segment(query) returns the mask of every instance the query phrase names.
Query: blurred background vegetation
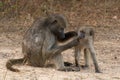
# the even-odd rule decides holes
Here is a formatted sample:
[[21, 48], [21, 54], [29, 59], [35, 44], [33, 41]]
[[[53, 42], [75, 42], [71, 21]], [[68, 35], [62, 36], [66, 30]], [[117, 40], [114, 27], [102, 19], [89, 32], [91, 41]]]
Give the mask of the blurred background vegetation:
[[46, 16], [45, 14], [45, 10], [47, 10], [53, 13], [60, 13], [65, 15], [68, 19], [69, 25], [71, 28], [71, 29], [77, 27], [81, 25], [86, 25], [103, 26], [119, 26], [120, 24], [120, 0], [0, 0], [0, 27], [6, 27], [4, 26], [12, 27], [16, 26], [17, 27], [26, 27], [30, 26], [35, 19], [42, 16]]

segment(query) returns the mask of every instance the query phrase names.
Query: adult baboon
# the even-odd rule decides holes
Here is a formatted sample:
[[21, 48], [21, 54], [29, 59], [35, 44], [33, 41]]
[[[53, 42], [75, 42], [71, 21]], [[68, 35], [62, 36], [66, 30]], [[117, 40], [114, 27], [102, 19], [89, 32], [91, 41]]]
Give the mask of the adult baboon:
[[75, 62], [76, 66], [80, 68], [79, 58], [82, 50], [84, 50], [84, 52], [85, 66], [83, 67], [89, 67], [89, 54], [90, 52], [93, 62], [93, 63], [95, 67], [95, 71], [98, 73], [100, 73], [99, 67], [96, 59], [95, 52], [96, 54], [94, 47], [94, 43], [93, 45], [94, 41], [94, 31], [92, 27], [85, 27], [87, 26], [83, 27], [78, 30], [78, 35], [80, 31], [82, 33], [84, 34], [84, 38], [78, 40], [80, 41], [79, 44], [80, 45], [75, 46]]
[[17, 59], [11, 59], [7, 61], [6, 65], [7, 69], [12, 70], [10, 71], [18, 72], [19, 70], [12, 67], [13, 65], [17, 64], [21, 64], [26, 62], [30, 65], [38, 67], [44, 67], [47, 60], [52, 60], [54, 63], [57, 69], [63, 71], [76, 70], [70, 67], [65, 67], [64, 65], [63, 58], [61, 52], [72, 47], [77, 45], [79, 43], [78, 38], [79, 38], [78, 36], [74, 37], [74, 39], [68, 43], [61, 45], [58, 44], [58, 39], [65, 39], [64, 28], [66, 28], [66, 20], [64, 16], [59, 14], [53, 14], [43, 19], [39, 19], [35, 21], [28, 31], [25, 33], [22, 44], [22, 52], [24, 56], [23, 58]]

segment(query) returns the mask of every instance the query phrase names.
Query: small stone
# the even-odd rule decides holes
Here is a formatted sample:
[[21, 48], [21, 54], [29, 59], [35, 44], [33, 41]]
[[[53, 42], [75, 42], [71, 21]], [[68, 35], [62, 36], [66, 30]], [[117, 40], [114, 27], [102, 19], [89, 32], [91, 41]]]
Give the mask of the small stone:
[[116, 55], [114, 58], [117, 59]]

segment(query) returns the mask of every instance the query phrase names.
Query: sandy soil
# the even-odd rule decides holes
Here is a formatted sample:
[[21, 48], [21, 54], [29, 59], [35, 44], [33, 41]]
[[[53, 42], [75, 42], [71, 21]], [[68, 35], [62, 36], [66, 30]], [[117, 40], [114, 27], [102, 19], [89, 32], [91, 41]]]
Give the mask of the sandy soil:
[[[11, 58], [17, 58], [22, 57], [21, 50], [21, 46], [22, 36], [20, 32], [19, 33], [19, 29], [14, 31], [5, 31], [4, 29], [4, 33], [1, 28], [0, 32], [0, 80], [120, 80], [120, 27], [98, 27], [94, 30], [96, 30], [95, 43], [96, 54], [100, 68], [103, 73], [95, 73], [94, 71], [94, 67], [91, 60], [90, 68], [88, 69], [83, 69], [79, 72], [64, 72], [58, 71], [53, 68], [43, 68], [27, 66], [28, 65], [20, 66], [15, 66], [15, 67], [20, 69], [21, 72], [18, 73], [12, 72], [6, 69], [5, 65], [7, 60]], [[74, 59], [73, 54], [74, 53], [73, 49], [66, 50], [68, 51], [63, 52], [63, 54], [65, 61], [68, 61], [74, 63]], [[83, 61], [83, 59], [81, 59], [81, 64]]]

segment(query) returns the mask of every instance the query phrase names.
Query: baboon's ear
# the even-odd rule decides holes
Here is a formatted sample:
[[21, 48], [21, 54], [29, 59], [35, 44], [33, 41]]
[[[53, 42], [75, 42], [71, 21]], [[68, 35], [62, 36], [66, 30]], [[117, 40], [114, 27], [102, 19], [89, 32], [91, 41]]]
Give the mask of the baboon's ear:
[[55, 20], [54, 21], [53, 20], [51, 24], [55, 24], [59, 21]]
[[94, 36], [94, 31], [92, 29], [90, 32], [90, 36]]
[[50, 25], [55, 24], [58, 22], [55, 17], [56, 16], [52, 15], [48, 17], [45, 19], [44, 25], [46, 26]]

